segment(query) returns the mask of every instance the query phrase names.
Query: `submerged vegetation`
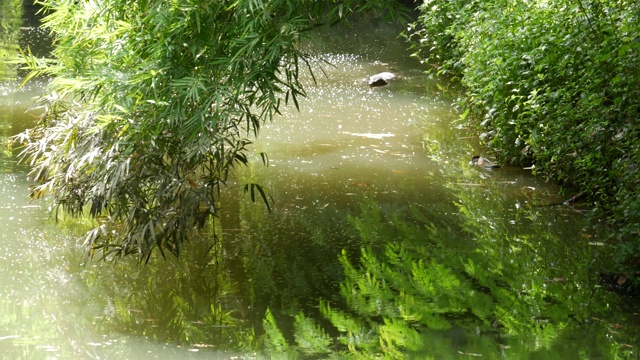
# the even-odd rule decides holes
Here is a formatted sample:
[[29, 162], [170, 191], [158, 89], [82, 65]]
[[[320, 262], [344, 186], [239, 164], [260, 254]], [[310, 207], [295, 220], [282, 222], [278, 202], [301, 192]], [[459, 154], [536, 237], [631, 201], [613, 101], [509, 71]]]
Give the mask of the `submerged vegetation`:
[[430, 0], [420, 5], [420, 17], [410, 28], [409, 34], [416, 55], [428, 64], [431, 72], [461, 82], [465, 93], [457, 100], [461, 110], [461, 122], [475, 130], [485, 145], [504, 163], [532, 167], [537, 175], [563, 183], [568, 197], [583, 193], [591, 209], [590, 215], [610, 226], [612, 232], [610, 243], [615, 247], [617, 270], [637, 271], [640, 266], [640, 142], [639, 118], [640, 110], [640, 3], [615, 0], [520, 1], [502, 0], [483, 1], [473, 0]]

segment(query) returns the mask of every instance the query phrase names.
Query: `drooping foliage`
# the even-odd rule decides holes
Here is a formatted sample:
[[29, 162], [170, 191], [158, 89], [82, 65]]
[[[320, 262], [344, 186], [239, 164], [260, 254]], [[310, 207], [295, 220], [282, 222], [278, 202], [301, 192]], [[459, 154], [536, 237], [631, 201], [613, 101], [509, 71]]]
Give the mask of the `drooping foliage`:
[[640, 207], [639, 126], [640, 91], [637, 85], [640, 81], [640, 3], [611, 0], [517, 1], [507, 0], [484, 1], [468, 0], [444, 1], [434, 0], [422, 4], [420, 18], [412, 27], [410, 38], [421, 41], [414, 44], [415, 54], [431, 65], [431, 71], [450, 75], [461, 80], [467, 93], [458, 102], [464, 110], [462, 116], [465, 123], [477, 131], [484, 144], [493, 151], [502, 162], [534, 167], [537, 174], [577, 189], [570, 195], [584, 194], [597, 216], [612, 226], [616, 233], [612, 238], [618, 249], [618, 262], [637, 267], [640, 250]]
[[[26, 53], [25, 62], [32, 71], [25, 81], [37, 76], [49, 76], [51, 81], [39, 102], [45, 111], [37, 126], [17, 137], [25, 146], [24, 155], [33, 168], [31, 175], [38, 184], [31, 192], [34, 199], [50, 194], [55, 205], [75, 215], [87, 210], [98, 220], [98, 226], [86, 235], [88, 257], [100, 248], [105, 256], [133, 254], [147, 260], [153, 249], [179, 254], [182, 243], [219, 211], [218, 194], [228, 184], [233, 167], [247, 163], [246, 149], [264, 121], [272, 119], [283, 105], [296, 102], [305, 92], [297, 77], [307, 69], [306, 56], [296, 46], [302, 36], [315, 27], [338, 22], [357, 11], [396, 16], [402, 8], [393, 1], [270, 1], [252, 0], [170, 1], [128, 1], [114, 0], [92, 1], [49, 0], [42, 3], [46, 15], [43, 25], [51, 31], [54, 39], [53, 59], [40, 59]], [[267, 202], [267, 195], [258, 184], [247, 184], [245, 190]]]

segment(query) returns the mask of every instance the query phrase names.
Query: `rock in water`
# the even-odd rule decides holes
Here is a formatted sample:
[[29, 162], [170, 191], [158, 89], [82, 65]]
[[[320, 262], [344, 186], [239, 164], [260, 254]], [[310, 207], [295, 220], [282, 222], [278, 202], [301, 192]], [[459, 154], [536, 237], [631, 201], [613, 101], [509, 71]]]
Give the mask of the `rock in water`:
[[388, 72], [383, 72], [378, 74], [374, 75], [369, 78], [369, 86], [374, 87], [387, 85], [388, 83], [396, 78], [396, 75], [392, 73]]
[[469, 161], [469, 165], [475, 166], [479, 166], [483, 168], [488, 170], [498, 168], [501, 166], [497, 164], [496, 164], [485, 158], [481, 156], [473, 156], [470, 162]]

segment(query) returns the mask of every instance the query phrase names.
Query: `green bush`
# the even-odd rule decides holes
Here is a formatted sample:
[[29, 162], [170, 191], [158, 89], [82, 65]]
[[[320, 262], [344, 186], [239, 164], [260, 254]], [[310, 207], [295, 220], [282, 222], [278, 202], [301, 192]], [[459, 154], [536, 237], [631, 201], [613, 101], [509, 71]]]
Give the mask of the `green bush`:
[[466, 93], [458, 102], [466, 110], [464, 119], [478, 134], [483, 143], [504, 163], [519, 165], [535, 165], [535, 173], [585, 193], [594, 210], [593, 214], [607, 223], [616, 232], [615, 239], [618, 244], [619, 263], [631, 264], [640, 251], [638, 236], [640, 220], [640, 199], [637, 194], [640, 183], [639, 163], [640, 151], [638, 120], [640, 101], [640, 4], [614, 0], [593, 0], [531, 1], [494, 0], [489, 2], [457, 1], [452, 2], [433, 0], [421, 6], [422, 15], [413, 26], [413, 39], [422, 38], [423, 42], [413, 42], [417, 55], [428, 61], [441, 61], [439, 73], [452, 73], [460, 77]]

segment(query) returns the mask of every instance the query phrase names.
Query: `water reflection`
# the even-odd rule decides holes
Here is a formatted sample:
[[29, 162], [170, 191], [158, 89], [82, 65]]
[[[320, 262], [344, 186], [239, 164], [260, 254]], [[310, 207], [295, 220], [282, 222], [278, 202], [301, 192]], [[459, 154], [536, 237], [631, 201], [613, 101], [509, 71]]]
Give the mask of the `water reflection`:
[[0, 170], [4, 173], [11, 173], [18, 170], [15, 158], [17, 150], [12, 147], [9, 140], [11, 136], [23, 131], [34, 124], [36, 112], [27, 110], [32, 106], [34, 97], [39, 94], [45, 83], [39, 81], [22, 88], [18, 86], [21, 74], [14, 61], [20, 50], [26, 51], [28, 45], [34, 48], [34, 53], [40, 55], [47, 54], [50, 46], [48, 36], [44, 31], [34, 26], [34, 17], [24, 12], [22, 2], [1, 0], [0, 5], [0, 114]]
[[[360, 212], [350, 217], [351, 228], [356, 229], [361, 250], [347, 249], [338, 257], [345, 276], [340, 285], [340, 298], [330, 294], [319, 301], [321, 315], [312, 309], [305, 310], [281, 301], [274, 303], [265, 317], [265, 328], [271, 349], [294, 353], [367, 357], [382, 353], [388, 357], [451, 358], [461, 355], [518, 358], [527, 358], [534, 352], [545, 358], [572, 358], [579, 352], [586, 358], [616, 358], [622, 345], [610, 344], [611, 329], [599, 321], [608, 313], [609, 294], [603, 293], [595, 286], [597, 275], [589, 264], [597, 261], [592, 248], [583, 244], [567, 243], [581, 223], [570, 213], [530, 207], [511, 212], [502, 208], [500, 201], [474, 196], [475, 188], [459, 187], [457, 212], [460, 222], [449, 224], [439, 215], [452, 209], [436, 205], [411, 211], [410, 217], [383, 213], [375, 200], [364, 200]], [[491, 192], [498, 193], [504, 190], [501, 182], [484, 182]], [[307, 252], [315, 252], [316, 246], [306, 244]], [[273, 321], [273, 313], [280, 313], [282, 318]], [[292, 272], [287, 279], [295, 279], [299, 276]], [[320, 326], [328, 320], [331, 326]], [[282, 339], [294, 339], [284, 343]]]
[[[222, 200], [223, 217], [203, 232], [201, 241], [192, 242], [180, 260], [153, 258], [148, 266], [141, 266], [133, 259], [124, 259], [116, 264], [94, 262], [84, 265], [75, 238], [84, 231], [82, 222], [53, 222], [39, 203], [28, 202], [24, 169], [15, 164], [15, 150], [8, 149], [0, 156], [0, 220], [3, 230], [0, 236], [0, 350], [5, 359], [157, 358], [354, 357], [425, 358], [496, 357], [513, 358], [613, 358], [633, 355], [639, 338], [632, 315], [611, 311], [617, 300], [595, 286], [600, 249], [589, 244], [595, 236], [570, 209], [536, 206], [556, 201], [557, 189], [513, 168], [487, 172], [468, 166], [474, 147], [454, 125], [446, 104], [424, 98], [424, 78], [393, 35], [396, 30], [381, 24], [323, 34], [307, 47], [334, 62], [309, 90], [309, 98], [301, 102], [301, 113], [288, 109], [272, 124], [266, 125], [254, 148], [269, 153], [270, 167], [250, 167], [240, 172], [238, 182], [261, 182], [275, 201], [272, 213], [245, 198], [240, 187], [231, 187]], [[3, 141], [33, 123], [33, 116], [25, 114], [26, 105], [39, 86], [15, 92], [15, 78], [1, 84], [11, 90], [0, 100]], [[404, 79], [386, 88], [369, 89], [363, 79], [392, 66]]]

